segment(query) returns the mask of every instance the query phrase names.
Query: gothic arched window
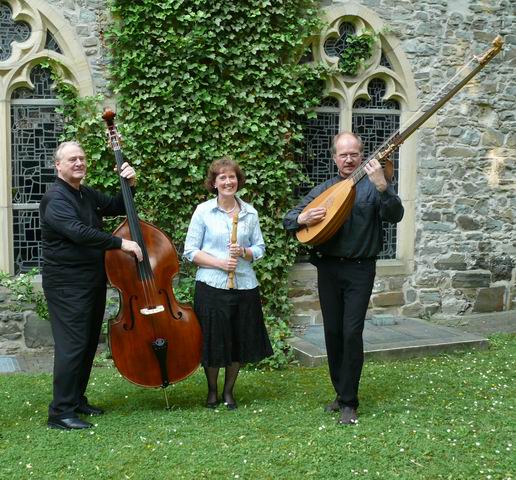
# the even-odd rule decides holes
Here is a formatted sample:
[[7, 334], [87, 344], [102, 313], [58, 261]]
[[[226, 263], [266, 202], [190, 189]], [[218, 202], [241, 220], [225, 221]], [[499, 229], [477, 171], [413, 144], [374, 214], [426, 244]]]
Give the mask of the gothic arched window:
[[11, 96], [11, 170], [13, 221], [13, 238], [15, 273], [24, 272], [36, 267], [40, 267], [41, 257], [39, 214], [39, 203], [48, 186], [54, 181], [55, 173], [52, 156], [59, 142], [59, 137], [63, 130], [62, 115], [56, 112], [56, 108], [61, 102], [57, 99], [52, 87], [50, 71], [39, 66], [34, 66], [29, 77], [35, 88], [31, 89], [24, 87], [16, 89]]
[[76, 31], [64, 17], [62, 13], [45, 0], [0, 0], [0, 234], [0, 270], [11, 274], [23, 272], [41, 265], [40, 231], [39, 224], [39, 203], [48, 185], [55, 177], [52, 155], [63, 129], [62, 119], [56, 108], [61, 102], [56, 98], [50, 72], [41, 66], [50, 60], [64, 82], [75, 87], [81, 96], [94, 94], [93, 84], [87, 57]]
[[[304, 122], [304, 153], [300, 160], [309, 179], [308, 183], [300, 186], [298, 193], [302, 195], [307, 193], [310, 188], [334, 176], [338, 173], [331, 154], [331, 142], [335, 134], [344, 130], [356, 132], [363, 139], [366, 158], [400, 128], [405, 110], [409, 111], [410, 96], [408, 82], [404, 81], [405, 74], [389, 40], [382, 32], [378, 22], [374, 19], [370, 22], [362, 15], [352, 15], [343, 7], [328, 8], [330, 20], [329, 25], [311, 45], [311, 54], [303, 57], [305, 62], [311, 58], [313, 62], [325, 64], [333, 68], [334, 73], [329, 77], [324, 88], [324, 99], [316, 111], [316, 118], [308, 119]], [[342, 73], [341, 62], [343, 55], [352, 43], [350, 37], [373, 33], [373, 44], [371, 56], [365, 60], [357, 72], [352, 75]], [[398, 252], [398, 242], [397, 225], [384, 224], [384, 247], [379, 259], [396, 259]], [[400, 177], [400, 151], [393, 155], [394, 166], [395, 188], [397, 190]], [[356, 13], [366, 9], [357, 7]]]

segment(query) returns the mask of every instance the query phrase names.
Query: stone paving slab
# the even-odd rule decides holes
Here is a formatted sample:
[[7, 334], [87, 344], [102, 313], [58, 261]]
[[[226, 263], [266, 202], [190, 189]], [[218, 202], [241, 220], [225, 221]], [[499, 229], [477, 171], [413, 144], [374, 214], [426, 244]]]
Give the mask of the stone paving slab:
[[18, 373], [22, 372], [31, 373], [37, 373], [52, 372], [53, 368], [53, 349], [45, 348], [43, 349], [36, 349], [30, 352], [26, 352], [12, 356], [6, 355], [0, 356], [0, 374]]
[[0, 356], [0, 373], [12, 373], [17, 371], [21, 371], [21, 369], [18, 361], [16, 357], [2, 356]]
[[[439, 353], [467, 348], [487, 348], [489, 342], [485, 336], [467, 332], [447, 326], [439, 325], [418, 319], [394, 317], [394, 324], [388, 325], [376, 324], [369, 320], [365, 322], [364, 335], [364, 349], [366, 358], [398, 359]], [[323, 327], [319, 325], [307, 326], [303, 332], [292, 338], [288, 341], [293, 347], [297, 359], [303, 366], [317, 366], [327, 362], [324, 338]]]

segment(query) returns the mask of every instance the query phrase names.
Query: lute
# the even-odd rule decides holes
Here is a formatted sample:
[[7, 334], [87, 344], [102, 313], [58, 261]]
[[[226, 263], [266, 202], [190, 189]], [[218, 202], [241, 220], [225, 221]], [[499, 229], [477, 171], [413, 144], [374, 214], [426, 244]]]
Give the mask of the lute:
[[416, 118], [404, 130], [399, 129], [361, 164], [349, 177], [326, 190], [306, 206], [302, 213], [312, 208], [321, 207], [326, 208], [326, 214], [323, 220], [316, 224], [309, 226], [304, 226], [295, 234], [300, 242], [312, 245], [322, 244], [331, 238], [348, 218], [352, 210], [355, 198], [355, 185], [366, 176], [364, 166], [375, 158], [383, 165], [388, 162], [391, 156], [404, 142], [410, 136], [456, 94], [465, 85], [491, 61], [501, 50], [504, 42], [500, 34], [492, 41], [492, 47], [480, 57], [475, 57], [471, 62], [477, 61], [477, 65], [467, 74], [457, 82], [448, 87], [447, 91], [433, 104], [415, 114]]

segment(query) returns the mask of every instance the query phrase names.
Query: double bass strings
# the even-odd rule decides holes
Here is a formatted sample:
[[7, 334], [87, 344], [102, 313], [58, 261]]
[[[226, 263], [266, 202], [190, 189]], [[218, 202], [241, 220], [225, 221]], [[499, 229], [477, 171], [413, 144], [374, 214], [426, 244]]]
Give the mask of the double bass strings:
[[[146, 249], [138, 219], [131, 190], [127, 180], [121, 178], [121, 187], [126, 209], [127, 218], [132, 239], [137, 242], [142, 251], [143, 257], [143, 262], [136, 261], [139, 277], [142, 282], [143, 289], [146, 305], [149, 307], [155, 307], [152, 297], [157, 296], [151, 294], [157, 291], [148, 253]], [[110, 126], [109, 129], [111, 143], [115, 154], [115, 158], [118, 172], [120, 172], [124, 160], [118, 140], [118, 136], [114, 130], [114, 126]]]

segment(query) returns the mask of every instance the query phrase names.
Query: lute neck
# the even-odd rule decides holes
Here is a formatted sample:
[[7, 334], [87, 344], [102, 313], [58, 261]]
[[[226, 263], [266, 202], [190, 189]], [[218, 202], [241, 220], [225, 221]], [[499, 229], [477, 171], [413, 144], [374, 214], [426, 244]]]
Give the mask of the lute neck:
[[376, 159], [382, 164], [418, 129], [433, 115], [454, 96], [500, 52], [503, 46], [504, 40], [499, 34], [492, 42], [492, 47], [481, 56], [470, 61], [468, 64], [476, 61], [477, 65], [466, 75], [455, 84], [452, 79], [444, 88], [448, 90], [433, 104], [427, 108], [424, 107], [414, 115], [418, 117], [405, 128], [397, 130], [374, 152], [350, 175], [355, 184], [362, 180], [366, 174], [364, 167], [372, 160]]

